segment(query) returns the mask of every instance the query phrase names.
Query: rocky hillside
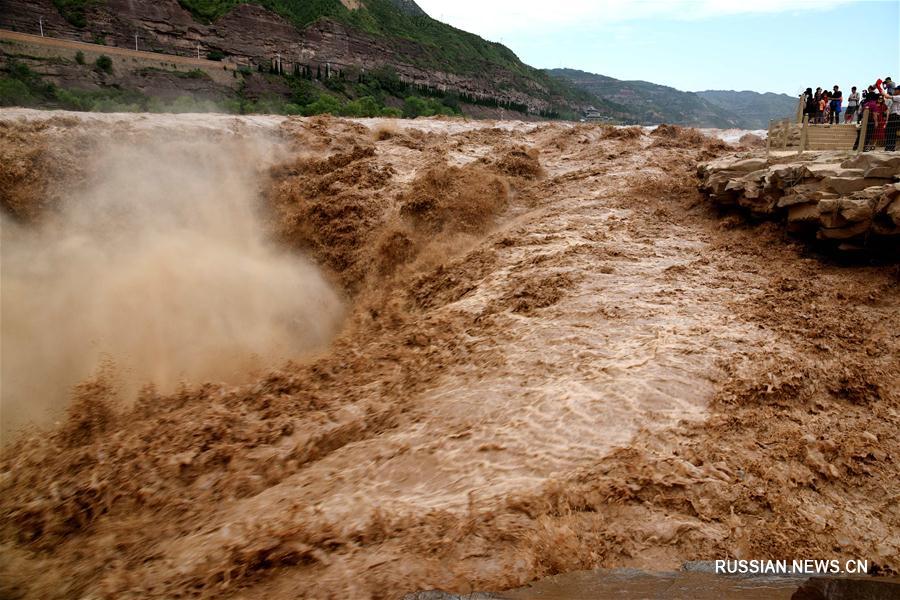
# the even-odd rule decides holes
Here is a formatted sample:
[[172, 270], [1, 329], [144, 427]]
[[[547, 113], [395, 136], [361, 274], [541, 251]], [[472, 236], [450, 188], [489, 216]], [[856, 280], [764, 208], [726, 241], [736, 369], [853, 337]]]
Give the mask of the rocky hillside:
[[605, 76], [572, 69], [553, 69], [549, 73], [619, 107], [622, 118], [631, 122], [645, 124], [663, 123], [722, 128], [763, 129], [768, 126], [768, 120], [791, 114], [796, 106], [796, 99], [786, 95], [767, 93], [722, 91], [686, 92], [673, 88], [644, 81], [624, 81]]
[[4, 0], [0, 18], [0, 27], [26, 33], [38, 33], [37, 15], [42, 15], [45, 35], [130, 48], [134, 48], [136, 32], [139, 49], [188, 56], [207, 55], [253, 69], [268, 68], [278, 55], [289, 70], [300, 64], [306, 69], [373, 70], [387, 66], [395, 70], [402, 81], [439, 90], [448, 90], [536, 114], [572, 114], [594, 101], [588, 94], [522, 63], [510, 49], [432, 19], [412, 0], [313, 0], [302, 2], [268, 0], [240, 3], [236, 0], [160, 0], [152, 3], [127, 0]]
[[[569, 69], [543, 71], [523, 64], [510, 49], [430, 18], [414, 0], [161, 0], [152, 3], [129, 0], [3, 0], [0, 28], [37, 35], [41, 16], [46, 37], [167, 54], [221, 60], [238, 74], [231, 86], [213, 86], [198, 80], [187, 86], [176, 80], [164, 82], [166, 99], [185, 93], [194, 99], [213, 100], [228, 110], [297, 113], [336, 112], [335, 106], [361, 101], [368, 109], [352, 108], [338, 112], [349, 116], [374, 116], [390, 109], [408, 114], [464, 113], [473, 116], [530, 118], [543, 117], [580, 118], [588, 106], [612, 122], [648, 124], [664, 123], [725, 128], [763, 129], [770, 119], [791, 113], [794, 99], [784, 95], [713, 91], [693, 93], [642, 81], [626, 81]], [[0, 48], [0, 86], [16, 90], [0, 89], [0, 105], [22, 105], [22, 96], [33, 100], [23, 105], [90, 110], [94, 101], [62, 101], [45, 84], [60, 86], [77, 95], [81, 89], [118, 97], [127, 92], [127, 105], [146, 109], [158, 94], [160, 74], [122, 64], [106, 75], [73, 63], [72, 57], [58, 56], [37, 63], [33, 52]], [[404, 105], [411, 94], [438, 100], [428, 111]], [[265, 78], [279, 59], [278, 75], [300, 75], [315, 86], [287, 78]], [[8, 64], [11, 58], [22, 62], [44, 80], [24, 78], [20, 67]], [[19, 68], [18, 83], [3, 82]]]

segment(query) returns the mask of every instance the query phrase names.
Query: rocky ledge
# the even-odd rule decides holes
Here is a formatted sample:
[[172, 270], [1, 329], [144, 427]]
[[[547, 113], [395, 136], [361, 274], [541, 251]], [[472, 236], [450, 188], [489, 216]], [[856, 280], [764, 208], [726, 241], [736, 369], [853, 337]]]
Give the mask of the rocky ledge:
[[900, 153], [878, 152], [859, 154], [844, 152], [811, 152], [800, 155], [782, 156], [732, 155], [698, 165], [699, 190], [717, 205], [741, 207], [756, 217], [779, 220], [785, 223], [790, 231], [811, 236], [842, 249], [857, 249], [875, 246], [896, 249], [900, 246]]

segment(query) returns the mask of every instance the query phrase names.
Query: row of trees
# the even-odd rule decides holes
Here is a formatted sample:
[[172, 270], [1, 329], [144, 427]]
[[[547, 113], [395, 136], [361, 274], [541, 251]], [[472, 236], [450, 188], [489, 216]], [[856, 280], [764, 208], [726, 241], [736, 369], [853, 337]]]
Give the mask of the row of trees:
[[[333, 91], [346, 92], [345, 83], [353, 83], [382, 91], [398, 98], [408, 98], [412, 96], [422, 96], [441, 99], [444, 105], [453, 108], [455, 112], [459, 112], [459, 102], [473, 105], [510, 110], [527, 114], [530, 110], [526, 104], [492, 96], [431, 86], [426, 84], [410, 83], [402, 80], [392, 68], [384, 67], [370, 71], [354, 69], [346, 74], [343, 69], [334, 69], [329, 64], [313, 66], [292, 62], [291, 73], [295, 78], [320, 81]], [[262, 64], [258, 65], [258, 71], [284, 75], [284, 66], [273, 60], [269, 68], [265, 69]], [[550, 118], [559, 114], [554, 111], [540, 111], [541, 115]]]

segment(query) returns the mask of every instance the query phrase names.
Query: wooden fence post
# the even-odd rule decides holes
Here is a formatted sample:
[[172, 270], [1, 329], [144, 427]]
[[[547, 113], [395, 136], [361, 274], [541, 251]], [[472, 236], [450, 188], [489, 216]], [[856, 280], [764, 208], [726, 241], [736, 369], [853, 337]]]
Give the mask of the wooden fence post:
[[868, 108], [866, 108], [863, 113], [863, 116], [860, 127], [857, 148], [857, 154], [863, 151], [865, 147], [867, 142], [866, 135], [868, 126], [868, 122], [870, 117], [870, 112]]
[[804, 99], [804, 95], [801, 95], [798, 102], [798, 106], [796, 115], [797, 119], [797, 123], [801, 123], [803, 118]]
[[806, 150], [808, 146], [808, 121], [809, 117], [807, 115], [803, 117], [801, 128], [800, 145], [798, 155], [802, 154]]

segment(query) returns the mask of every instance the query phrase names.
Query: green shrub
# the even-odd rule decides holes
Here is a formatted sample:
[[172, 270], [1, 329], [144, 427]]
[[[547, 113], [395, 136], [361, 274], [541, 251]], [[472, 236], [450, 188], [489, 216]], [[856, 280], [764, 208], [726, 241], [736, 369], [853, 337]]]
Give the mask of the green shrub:
[[244, 108], [245, 112], [251, 113], [272, 114], [284, 114], [286, 101], [282, 97], [274, 95], [266, 95], [253, 102], [248, 103]]
[[402, 118], [404, 112], [400, 109], [392, 107], [386, 107], [381, 109], [380, 114], [381, 117], [394, 118]]
[[348, 103], [341, 110], [342, 116], [359, 117], [372, 117], [379, 116], [381, 111], [381, 106], [372, 96], [367, 96]]
[[24, 63], [14, 59], [9, 59], [6, 66], [8, 77], [0, 76], [0, 81], [6, 82], [3, 88], [6, 101], [13, 105], [36, 105], [43, 100], [52, 99], [54, 88], [52, 84], [44, 82], [40, 76], [34, 72]]
[[54, 88], [52, 95], [53, 105], [70, 110], [85, 111], [114, 112], [137, 112], [146, 110], [151, 103], [147, 97], [140, 93], [132, 91], [123, 91], [115, 88], [90, 91], [60, 88]]
[[212, 50], [206, 54], [207, 60], [216, 61], [222, 61], [226, 55], [222, 51], [218, 50]]
[[363, 76], [364, 82], [369, 85], [385, 91], [395, 96], [400, 97], [407, 91], [408, 85], [402, 81], [392, 66], [383, 66], [373, 70]]
[[326, 78], [322, 80], [323, 85], [330, 90], [341, 94], [345, 94], [345, 82], [338, 78], [331, 77], [333, 78]]
[[111, 58], [106, 55], [101, 55], [95, 60], [95, 65], [98, 69], [107, 73], [112, 73], [112, 66], [113, 64]]
[[410, 96], [405, 99], [402, 113], [405, 118], [415, 118], [422, 115], [426, 109], [425, 103], [423, 99], [415, 96]]
[[74, 26], [81, 28], [85, 27], [87, 23], [85, 14], [85, 10], [92, 0], [53, 0], [53, 3], [65, 19]]
[[16, 79], [4, 78], [0, 80], [0, 106], [30, 106], [34, 104], [36, 100], [25, 83]]
[[70, 110], [85, 111], [90, 110], [93, 104], [90, 100], [84, 96], [73, 91], [59, 88], [54, 90], [54, 97], [61, 107]]
[[75, 60], [77, 64], [82, 65], [86, 64], [85, 63], [85, 57], [83, 52], [82, 51], [78, 51], [75, 56]]
[[234, 114], [242, 114], [242, 104], [241, 100], [232, 98], [228, 98], [221, 102], [221, 108], [224, 112]]
[[149, 100], [144, 94], [131, 90], [123, 90], [116, 87], [109, 87], [91, 91], [61, 88], [45, 81], [36, 73], [30, 70], [24, 63], [11, 59], [7, 64], [8, 77], [0, 76], [0, 105], [9, 104], [38, 106], [83, 111], [135, 111], [146, 110]]
[[403, 116], [407, 118], [415, 118], [419, 116], [429, 116], [442, 115], [451, 116], [459, 114], [459, 110], [444, 104], [440, 101], [434, 98], [424, 98], [416, 96], [411, 96], [404, 99]]
[[323, 94], [314, 102], [304, 107], [303, 114], [308, 116], [311, 115], [324, 114], [339, 115], [341, 110], [341, 102], [336, 98], [329, 95]]
[[316, 101], [319, 97], [320, 93], [316, 86], [311, 82], [301, 77], [288, 77], [287, 81], [291, 89], [290, 102], [303, 106]]
[[219, 108], [211, 101], [198, 99], [188, 95], [181, 95], [169, 106], [169, 112], [180, 113], [195, 113], [216, 112]]
[[113, 112], [139, 112], [143, 109], [140, 105], [123, 102], [115, 98], [96, 98], [91, 105], [90, 110], [98, 112], [104, 112], [108, 113]]
[[11, 60], [8, 64], [7, 68], [11, 77], [23, 81], [27, 81], [36, 77], [36, 75], [25, 63], [15, 60]]

